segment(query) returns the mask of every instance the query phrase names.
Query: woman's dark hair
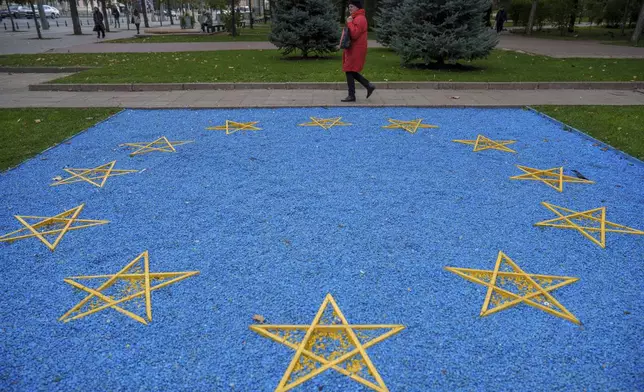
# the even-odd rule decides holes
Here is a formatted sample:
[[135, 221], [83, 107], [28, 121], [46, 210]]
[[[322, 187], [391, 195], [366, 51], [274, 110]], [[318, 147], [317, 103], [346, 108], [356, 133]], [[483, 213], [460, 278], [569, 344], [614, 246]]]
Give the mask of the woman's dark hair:
[[353, 5], [358, 8], [361, 9], [363, 8], [363, 4], [362, 0], [350, 0], [349, 3], [349, 5]]

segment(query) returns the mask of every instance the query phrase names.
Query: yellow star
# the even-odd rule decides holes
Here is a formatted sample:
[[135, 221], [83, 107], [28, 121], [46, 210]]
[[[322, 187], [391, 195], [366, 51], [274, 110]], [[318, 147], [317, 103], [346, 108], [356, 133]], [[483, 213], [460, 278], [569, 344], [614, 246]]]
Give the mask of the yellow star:
[[[63, 237], [67, 232], [93, 226], [102, 225], [110, 222], [106, 220], [77, 219], [85, 204], [81, 205], [52, 217], [32, 216], [22, 216], [16, 215], [15, 218], [26, 227], [0, 237], [0, 242], [11, 242], [22, 239], [36, 237], [48, 247], [52, 251], [56, 248]], [[52, 244], [45, 236], [56, 236]], [[40, 220], [32, 224], [27, 221]], [[41, 232], [37, 229], [43, 229]], [[26, 232], [30, 234], [23, 234]]]
[[495, 141], [488, 138], [484, 136], [479, 134], [476, 140], [452, 140], [455, 142], [465, 144], [474, 145], [473, 151], [476, 152], [488, 149], [495, 149], [503, 151], [508, 152], [516, 153], [517, 152], [505, 146], [517, 142], [513, 140], [499, 140]]
[[445, 267], [445, 269], [458, 275], [467, 280], [486, 286], [488, 290], [480, 314], [481, 318], [522, 303], [535, 307], [553, 315], [563, 318], [577, 324], [581, 324], [579, 320], [553, 297], [550, 292], [561, 287], [577, 282], [578, 278], [562, 276], [527, 274], [513, 261], [501, 251], [499, 251], [494, 271], [463, 268]]
[[109, 177], [128, 174], [138, 172], [138, 170], [115, 170], [114, 168], [116, 161], [111, 162], [94, 168], [85, 169], [87, 168], [67, 168], [63, 169], [72, 176], [57, 181], [50, 186], [55, 186], [84, 181], [98, 187], [103, 187]]
[[408, 132], [412, 134], [416, 133], [419, 128], [439, 128], [436, 125], [422, 124], [423, 119], [417, 119], [409, 121], [392, 119], [387, 119], [391, 124], [381, 128], [394, 129], [403, 129]]
[[565, 229], [572, 229], [577, 230], [584, 236], [604, 249], [606, 245], [606, 232], [613, 232], [627, 234], [644, 235], [644, 231], [617, 224], [606, 220], [606, 207], [601, 207], [585, 211], [579, 212], [550, 204], [546, 202], [540, 203], [548, 209], [556, 214], [558, 218], [542, 221], [535, 224], [535, 226], [546, 226]]
[[170, 141], [164, 136], [163, 136], [151, 142], [124, 143], [119, 146], [125, 146], [137, 148], [137, 149], [129, 155], [132, 156], [143, 154], [155, 151], [164, 152], [176, 152], [175, 146], [183, 145], [184, 144], [191, 143], [194, 141]]
[[225, 125], [210, 127], [206, 128], [206, 130], [225, 130], [227, 135], [234, 133], [238, 131], [244, 131], [246, 130], [251, 131], [262, 130], [254, 125], [259, 123], [259, 121], [249, 122], [243, 123], [245, 122], [235, 122], [227, 119]]
[[317, 126], [321, 127], [326, 130], [327, 130], [334, 126], [340, 126], [353, 125], [349, 123], [345, 123], [341, 121], [342, 117], [339, 117], [326, 119], [314, 117], [310, 117], [311, 122], [299, 124], [299, 126]]
[[[168, 272], [156, 273], [150, 273], [148, 251], [146, 250], [118, 272], [112, 275], [79, 276], [65, 278], [64, 281], [75, 288], [90, 294], [58, 319], [66, 322], [84, 317], [107, 308], [111, 308], [144, 324], [152, 320], [151, 292], [192, 276], [199, 275], [199, 271]], [[144, 301], [146, 319], [118, 305], [138, 299]], [[78, 282], [80, 280], [96, 280], [104, 282], [94, 289]]]
[[588, 180], [565, 175], [563, 173], [563, 167], [547, 169], [535, 169], [519, 165], [515, 165], [526, 174], [510, 177], [510, 179], [521, 180], [531, 180], [540, 181], [562, 193], [564, 182], [592, 184], [595, 182]]
[[405, 326], [399, 325], [350, 325], [331, 295], [327, 294], [311, 325], [253, 325], [249, 328], [257, 333], [287, 346], [296, 352], [275, 391], [281, 392], [291, 390], [327, 370], [332, 369], [376, 391], [383, 392], [388, 390], [381, 377], [367, 354], [366, 349], [403, 330]]

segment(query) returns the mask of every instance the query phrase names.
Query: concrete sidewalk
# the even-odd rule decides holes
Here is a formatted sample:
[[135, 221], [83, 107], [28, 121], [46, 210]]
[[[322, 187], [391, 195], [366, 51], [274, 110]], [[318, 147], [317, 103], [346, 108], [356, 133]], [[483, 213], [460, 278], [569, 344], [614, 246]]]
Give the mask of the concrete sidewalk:
[[[277, 48], [269, 42], [220, 42], [176, 43], [112, 43], [108, 41], [98, 40], [91, 34], [80, 36], [74, 36], [68, 33], [47, 33], [48, 40], [38, 40], [33, 38], [34, 33], [5, 33], [0, 41], [0, 54], [23, 53], [135, 53], [160, 52], [216, 51], [225, 50], [269, 50]], [[502, 34], [500, 38], [499, 49], [514, 50], [529, 53], [559, 58], [583, 57], [590, 58], [635, 58], [644, 59], [644, 48], [602, 44], [597, 41], [573, 41], [530, 38], [520, 35]], [[134, 36], [135, 31], [121, 29], [108, 34], [108, 39], [123, 38]], [[382, 47], [375, 41], [369, 41], [369, 46], [373, 48]], [[91, 29], [85, 29], [85, 33], [91, 33]]]
[[312, 106], [472, 106], [517, 107], [531, 105], [644, 105], [644, 91], [596, 90], [434, 90], [427, 89], [407, 90], [377, 90], [369, 100], [364, 99], [364, 90], [358, 91], [358, 102], [349, 104], [339, 102], [347, 93], [336, 90], [228, 90], [137, 92], [76, 92], [28, 91], [28, 85], [45, 82], [62, 74], [24, 74], [18, 75], [0, 74], [0, 107], [5, 108], [30, 107], [116, 107], [139, 108], [224, 108]]

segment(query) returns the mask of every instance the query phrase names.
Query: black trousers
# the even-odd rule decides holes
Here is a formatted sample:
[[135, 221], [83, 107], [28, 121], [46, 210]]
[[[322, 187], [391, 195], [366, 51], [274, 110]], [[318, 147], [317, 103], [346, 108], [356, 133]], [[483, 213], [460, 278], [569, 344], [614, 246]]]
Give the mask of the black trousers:
[[355, 96], [355, 80], [356, 80], [362, 85], [366, 88], [370, 85], [370, 82], [359, 73], [357, 72], [346, 72], [346, 76], [349, 96]]
[[97, 33], [97, 37], [100, 38], [102, 33], [103, 38], [105, 38], [105, 28], [101, 25], [97, 25], [96, 28]]

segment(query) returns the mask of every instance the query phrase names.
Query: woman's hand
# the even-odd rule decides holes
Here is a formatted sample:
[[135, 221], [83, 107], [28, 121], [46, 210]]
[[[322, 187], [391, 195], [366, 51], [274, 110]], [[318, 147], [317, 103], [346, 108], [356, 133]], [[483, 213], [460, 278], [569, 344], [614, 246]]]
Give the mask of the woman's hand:
[[347, 23], [349, 23], [353, 21], [353, 19], [350, 15], [346, 20]]

